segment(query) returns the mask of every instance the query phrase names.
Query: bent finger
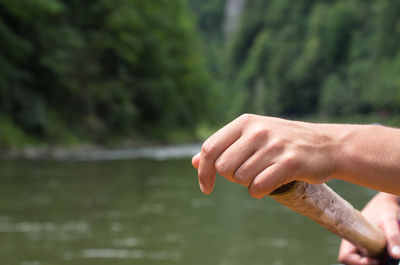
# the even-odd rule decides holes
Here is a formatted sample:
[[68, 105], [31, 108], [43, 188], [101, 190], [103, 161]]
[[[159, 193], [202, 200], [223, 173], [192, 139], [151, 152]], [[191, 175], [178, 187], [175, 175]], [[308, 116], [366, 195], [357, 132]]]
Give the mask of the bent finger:
[[257, 145], [258, 145], [257, 141], [253, 141], [245, 137], [241, 137], [226, 149], [218, 158], [215, 163], [215, 167], [218, 173], [222, 176], [233, 182], [239, 183], [243, 185], [246, 184], [234, 178], [234, 174], [239, 167], [247, 160], [248, 160], [255, 151]]
[[193, 167], [197, 169], [199, 168], [200, 158], [200, 153], [196, 154], [192, 159], [192, 163]]
[[340, 262], [346, 265], [378, 265], [380, 264], [379, 260], [369, 257], [365, 257], [360, 255], [357, 253], [350, 253], [344, 257]]
[[253, 179], [248, 188], [250, 195], [255, 198], [260, 199], [269, 194], [276, 189], [285, 184], [286, 184], [287, 176], [286, 177], [287, 170], [283, 167], [276, 163], [275, 163], [265, 169]]
[[254, 177], [261, 173], [264, 169], [274, 164], [274, 160], [277, 156], [281, 154], [282, 150], [275, 148], [260, 148], [253, 153], [248, 159], [241, 164], [239, 168], [238, 167], [234, 173], [234, 177], [238, 180], [238, 182], [245, 186], [249, 186]]
[[340, 262], [346, 265], [379, 265], [379, 260], [370, 257], [366, 257], [361, 255], [356, 247], [352, 244], [346, 240], [342, 240], [339, 252], [338, 258], [339, 262]]
[[203, 193], [207, 194], [211, 193], [214, 187], [216, 171], [215, 166], [215, 161], [224, 151], [227, 148], [233, 143], [240, 137], [241, 133], [240, 123], [236, 119], [218, 131], [213, 135], [206, 140], [203, 145], [201, 151], [198, 170], [198, 174], [200, 186]]
[[400, 232], [398, 218], [394, 215], [384, 219], [383, 224], [383, 228], [387, 241], [388, 246], [387, 246], [390, 257], [391, 256], [394, 258], [399, 259], [400, 257]]

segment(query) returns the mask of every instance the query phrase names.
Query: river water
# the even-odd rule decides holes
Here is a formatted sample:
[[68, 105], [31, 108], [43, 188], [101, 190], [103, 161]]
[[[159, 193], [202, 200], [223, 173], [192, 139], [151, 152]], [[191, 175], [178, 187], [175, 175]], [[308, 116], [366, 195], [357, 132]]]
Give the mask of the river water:
[[[0, 259], [2, 265], [56, 265], [60, 264], [87, 265], [113, 265], [126, 264], [151, 265], [155, 264], [166, 265], [178, 264], [187, 265], [294, 265], [308, 265], [335, 264], [340, 239], [307, 219], [287, 209], [270, 199], [255, 200], [249, 196], [246, 189], [218, 177], [214, 193], [208, 196], [202, 195], [198, 187], [196, 172], [192, 169], [189, 157], [175, 156], [152, 157], [148, 155], [127, 159], [72, 159], [65, 161], [49, 161], [10, 160], [0, 161]], [[374, 193], [370, 190], [334, 180], [330, 186], [357, 207], [361, 207]]]

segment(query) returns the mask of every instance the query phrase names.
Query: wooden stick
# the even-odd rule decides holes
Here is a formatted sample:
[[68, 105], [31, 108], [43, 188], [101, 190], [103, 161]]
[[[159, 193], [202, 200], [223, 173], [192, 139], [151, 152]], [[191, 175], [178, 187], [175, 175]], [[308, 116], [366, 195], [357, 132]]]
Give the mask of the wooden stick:
[[345, 239], [357, 246], [364, 254], [375, 257], [379, 257], [385, 253], [386, 244], [386, 240], [382, 231], [364, 218], [359, 211], [354, 208], [351, 204], [346, 201], [325, 184], [318, 185], [310, 184], [303, 182], [294, 181], [281, 187], [270, 194], [273, 199], [293, 210], [313, 220], [323, 227]]

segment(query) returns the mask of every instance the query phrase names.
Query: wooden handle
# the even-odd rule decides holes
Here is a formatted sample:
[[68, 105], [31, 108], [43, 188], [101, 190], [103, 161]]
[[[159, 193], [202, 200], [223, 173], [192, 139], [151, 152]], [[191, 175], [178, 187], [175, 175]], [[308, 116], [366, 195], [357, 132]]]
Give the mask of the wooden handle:
[[325, 184], [318, 185], [310, 184], [303, 182], [294, 181], [281, 187], [269, 195], [280, 203], [301, 214], [308, 217], [323, 227], [345, 239], [352, 243], [367, 255], [375, 257], [379, 257], [385, 253], [386, 244], [386, 240], [382, 231], [364, 218], [359, 211], [355, 209], [352, 205], [342, 198]]

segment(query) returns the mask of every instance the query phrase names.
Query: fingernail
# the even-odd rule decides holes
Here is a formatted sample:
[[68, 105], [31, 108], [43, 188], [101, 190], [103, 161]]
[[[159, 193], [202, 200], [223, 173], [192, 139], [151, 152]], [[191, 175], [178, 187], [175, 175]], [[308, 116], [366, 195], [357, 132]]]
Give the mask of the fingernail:
[[396, 255], [400, 255], [400, 246], [396, 245], [392, 247], [391, 250], [392, 254]]

